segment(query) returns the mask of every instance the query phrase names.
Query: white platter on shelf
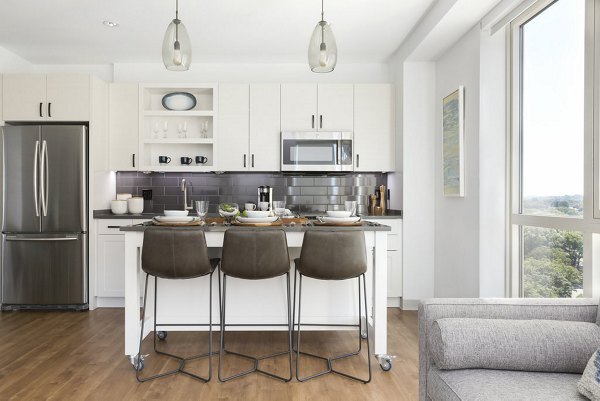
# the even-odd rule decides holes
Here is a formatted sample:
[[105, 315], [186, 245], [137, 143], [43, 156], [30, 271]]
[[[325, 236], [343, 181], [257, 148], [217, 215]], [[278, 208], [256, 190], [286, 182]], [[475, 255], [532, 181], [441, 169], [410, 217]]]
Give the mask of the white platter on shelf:
[[337, 217], [319, 216], [318, 220], [325, 223], [354, 223], [360, 221], [361, 217], [360, 216], [346, 217]]
[[175, 216], [155, 216], [154, 219], [159, 222], [162, 223], [189, 223], [194, 221], [198, 219], [198, 217], [188, 216], [179, 217]]

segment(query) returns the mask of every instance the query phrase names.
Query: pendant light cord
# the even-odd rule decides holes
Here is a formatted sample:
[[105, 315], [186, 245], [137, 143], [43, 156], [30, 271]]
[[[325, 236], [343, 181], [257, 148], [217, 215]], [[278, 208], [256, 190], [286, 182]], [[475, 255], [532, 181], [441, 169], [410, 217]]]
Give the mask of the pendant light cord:
[[[178, 42], [178, 27], [179, 23], [176, 23], [175, 30], [175, 41]], [[179, 21], [178, 16], [178, 0], [176, 0], [176, 16], [175, 20], [178, 21]]]
[[324, 20], [324, 7], [323, 9], [324, 0], [322, 0], [322, 15], [321, 20]]

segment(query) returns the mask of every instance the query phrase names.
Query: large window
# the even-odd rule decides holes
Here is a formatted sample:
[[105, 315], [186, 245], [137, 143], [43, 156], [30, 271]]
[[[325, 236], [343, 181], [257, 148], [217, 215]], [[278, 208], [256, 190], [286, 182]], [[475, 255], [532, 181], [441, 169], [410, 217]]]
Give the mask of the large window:
[[593, 201], [594, 191], [593, 150], [592, 146], [594, 134], [594, 100], [594, 59], [594, 36], [585, 34], [592, 31], [596, 5], [600, 0], [540, 0], [512, 23], [511, 32], [511, 170], [511, 214], [510, 223], [511, 251], [510, 288], [512, 296], [537, 297], [571, 297], [592, 296], [595, 291], [592, 272], [594, 264], [592, 247], [600, 226], [594, 218]]

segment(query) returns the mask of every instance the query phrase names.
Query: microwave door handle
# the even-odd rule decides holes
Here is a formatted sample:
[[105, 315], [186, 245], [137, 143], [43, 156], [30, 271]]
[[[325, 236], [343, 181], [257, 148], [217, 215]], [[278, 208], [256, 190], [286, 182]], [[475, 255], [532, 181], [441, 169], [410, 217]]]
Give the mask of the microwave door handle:
[[337, 150], [337, 158], [336, 165], [341, 168], [342, 162], [342, 141], [338, 141]]

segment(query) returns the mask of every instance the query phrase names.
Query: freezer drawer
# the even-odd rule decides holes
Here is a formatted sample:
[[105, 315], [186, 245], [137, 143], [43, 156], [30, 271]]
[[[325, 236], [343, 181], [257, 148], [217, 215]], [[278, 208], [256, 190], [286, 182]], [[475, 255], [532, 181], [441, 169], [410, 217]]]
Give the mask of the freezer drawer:
[[2, 258], [2, 309], [13, 309], [17, 306], [26, 307], [72, 307], [78, 309], [87, 309], [88, 295], [87, 234], [74, 234], [70, 235], [54, 234], [22, 235], [2, 234], [3, 251]]

